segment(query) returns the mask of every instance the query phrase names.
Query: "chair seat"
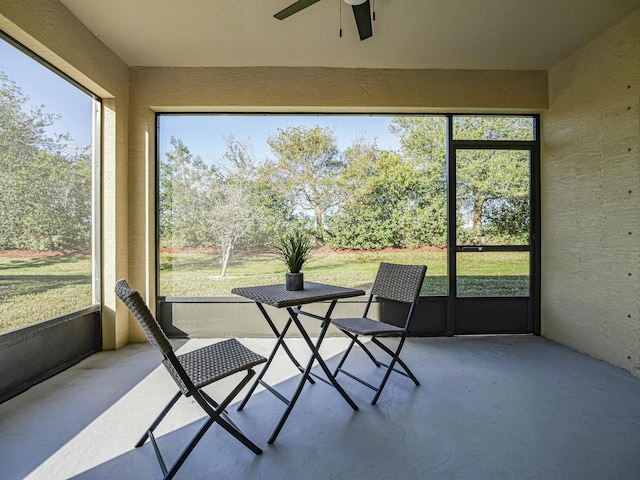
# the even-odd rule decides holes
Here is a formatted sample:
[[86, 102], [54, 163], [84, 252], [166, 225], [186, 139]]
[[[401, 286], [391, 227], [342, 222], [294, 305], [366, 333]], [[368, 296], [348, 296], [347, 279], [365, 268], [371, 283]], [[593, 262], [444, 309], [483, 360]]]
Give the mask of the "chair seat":
[[[177, 356], [179, 361], [197, 389], [199, 389], [216, 381], [238, 372], [244, 371], [262, 363], [266, 362], [266, 358], [251, 351], [235, 339], [230, 339]], [[183, 393], [187, 394], [188, 390], [168, 359], [162, 362], [171, 374]]]
[[330, 321], [339, 328], [359, 335], [402, 335], [404, 329], [393, 325], [363, 317], [356, 318], [335, 318]]

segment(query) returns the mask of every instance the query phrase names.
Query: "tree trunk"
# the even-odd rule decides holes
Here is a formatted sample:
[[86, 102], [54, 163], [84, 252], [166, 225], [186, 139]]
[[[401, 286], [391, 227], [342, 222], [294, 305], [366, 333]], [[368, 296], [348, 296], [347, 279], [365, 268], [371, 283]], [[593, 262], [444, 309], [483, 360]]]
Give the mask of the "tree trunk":
[[316, 238], [320, 244], [324, 244], [324, 236], [323, 211], [318, 207], [315, 208], [316, 226]]
[[225, 277], [226, 271], [231, 253], [231, 251], [233, 247], [232, 242], [228, 242], [223, 248], [222, 258], [221, 263], [221, 271], [220, 275], [221, 277]]
[[482, 233], [482, 215], [483, 205], [484, 201], [480, 195], [474, 194], [473, 222], [473, 227], [478, 233]]

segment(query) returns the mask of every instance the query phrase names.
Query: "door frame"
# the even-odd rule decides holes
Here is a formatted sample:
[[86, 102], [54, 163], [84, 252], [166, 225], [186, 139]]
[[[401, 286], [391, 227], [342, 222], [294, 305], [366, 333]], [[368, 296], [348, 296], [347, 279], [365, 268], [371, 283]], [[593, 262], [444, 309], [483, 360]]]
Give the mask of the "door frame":
[[[515, 140], [454, 140], [452, 127], [455, 114], [447, 114], [447, 172], [448, 284], [446, 335], [475, 334], [515, 333], [540, 335], [540, 260], [541, 256], [540, 243], [540, 213], [541, 209], [540, 184], [540, 124], [538, 115], [525, 115], [534, 119], [534, 139], [525, 141]], [[524, 150], [530, 152], [530, 168], [529, 172], [530, 196], [530, 240], [528, 246], [484, 246], [475, 251], [529, 251], [529, 278], [530, 290], [529, 297], [457, 297], [457, 253], [464, 251], [474, 251], [473, 247], [457, 246], [456, 151], [465, 149], [484, 150]], [[470, 314], [481, 317], [486, 325], [478, 328], [466, 321], [465, 315]], [[526, 315], [526, 319], [510, 329], [508, 319], [512, 315]]]

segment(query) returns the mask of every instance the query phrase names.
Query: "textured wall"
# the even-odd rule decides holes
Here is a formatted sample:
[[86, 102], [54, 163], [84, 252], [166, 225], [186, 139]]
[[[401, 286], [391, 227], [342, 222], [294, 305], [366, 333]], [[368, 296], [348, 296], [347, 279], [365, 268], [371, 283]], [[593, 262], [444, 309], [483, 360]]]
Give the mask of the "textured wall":
[[553, 68], [549, 73], [549, 109], [542, 118], [542, 334], [550, 338], [640, 375], [640, 9]]
[[547, 73], [542, 71], [418, 70], [266, 67], [220, 68], [184, 68], [136, 67], [131, 70], [131, 100], [137, 107], [164, 110], [196, 109], [207, 111], [259, 110], [312, 111], [421, 111], [440, 112], [461, 110], [538, 112], [547, 107]]
[[116, 300], [114, 292], [115, 280], [128, 274], [128, 246], [127, 215], [128, 204], [127, 183], [127, 153], [129, 89], [129, 71], [126, 65], [85, 27], [59, 1], [43, 0], [0, 0], [0, 28], [78, 82], [103, 99], [102, 186], [103, 231], [102, 260], [103, 346], [108, 349], [117, 348], [129, 342], [129, 316], [126, 307]]

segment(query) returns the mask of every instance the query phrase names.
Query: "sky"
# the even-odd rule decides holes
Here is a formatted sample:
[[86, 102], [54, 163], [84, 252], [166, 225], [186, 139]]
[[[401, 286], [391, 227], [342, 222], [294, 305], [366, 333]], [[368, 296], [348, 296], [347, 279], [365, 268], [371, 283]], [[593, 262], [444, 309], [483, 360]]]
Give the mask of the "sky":
[[[313, 127], [317, 125], [330, 128], [336, 138], [338, 148], [343, 151], [361, 137], [371, 140], [375, 139], [379, 149], [399, 150], [399, 140], [387, 130], [392, 117], [377, 115], [269, 115], [265, 114], [239, 115], [194, 115], [159, 115], [159, 153], [162, 157], [171, 149], [170, 140], [171, 136], [181, 139], [193, 154], [200, 156], [206, 163], [220, 163], [226, 148], [226, 137], [232, 135], [236, 140], [250, 144], [256, 161], [262, 161], [272, 154], [265, 140], [270, 136], [276, 135], [278, 130], [293, 126]], [[48, 130], [51, 135], [69, 133], [79, 148], [91, 145], [92, 125], [91, 111], [92, 100], [89, 95], [0, 38], [0, 70], [14, 80], [29, 99], [28, 108], [43, 106], [45, 112], [59, 116]]]
[[198, 155], [207, 163], [220, 163], [226, 148], [226, 139], [230, 134], [237, 140], [251, 145], [255, 159], [260, 162], [269, 157], [273, 157], [266, 141], [268, 137], [276, 135], [279, 129], [295, 126], [301, 126], [311, 128], [317, 125], [330, 128], [335, 136], [338, 148], [342, 151], [353, 144], [354, 140], [363, 137], [371, 140], [375, 139], [379, 148], [399, 150], [399, 139], [388, 131], [391, 116], [358, 115], [269, 115], [265, 114], [235, 115], [159, 115], [158, 125], [159, 129], [159, 154], [163, 156], [172, 149], [170, 142], [171, 135], [178, 138], [187, 146], [192, 154]]
[[34, 60], [4, 40], [0, 37], [0, 70], [6, 74], [17, 83], [25, 96], [29, 97], [28, 107], [32, 108], [43, 106], [44, 112], [60, 116], [48, 130], [49, 134], [59, 134], [70, 133], [77, 146], [81, 148], [91, 145], [92, 129], [92, 97], [58, 75]]

